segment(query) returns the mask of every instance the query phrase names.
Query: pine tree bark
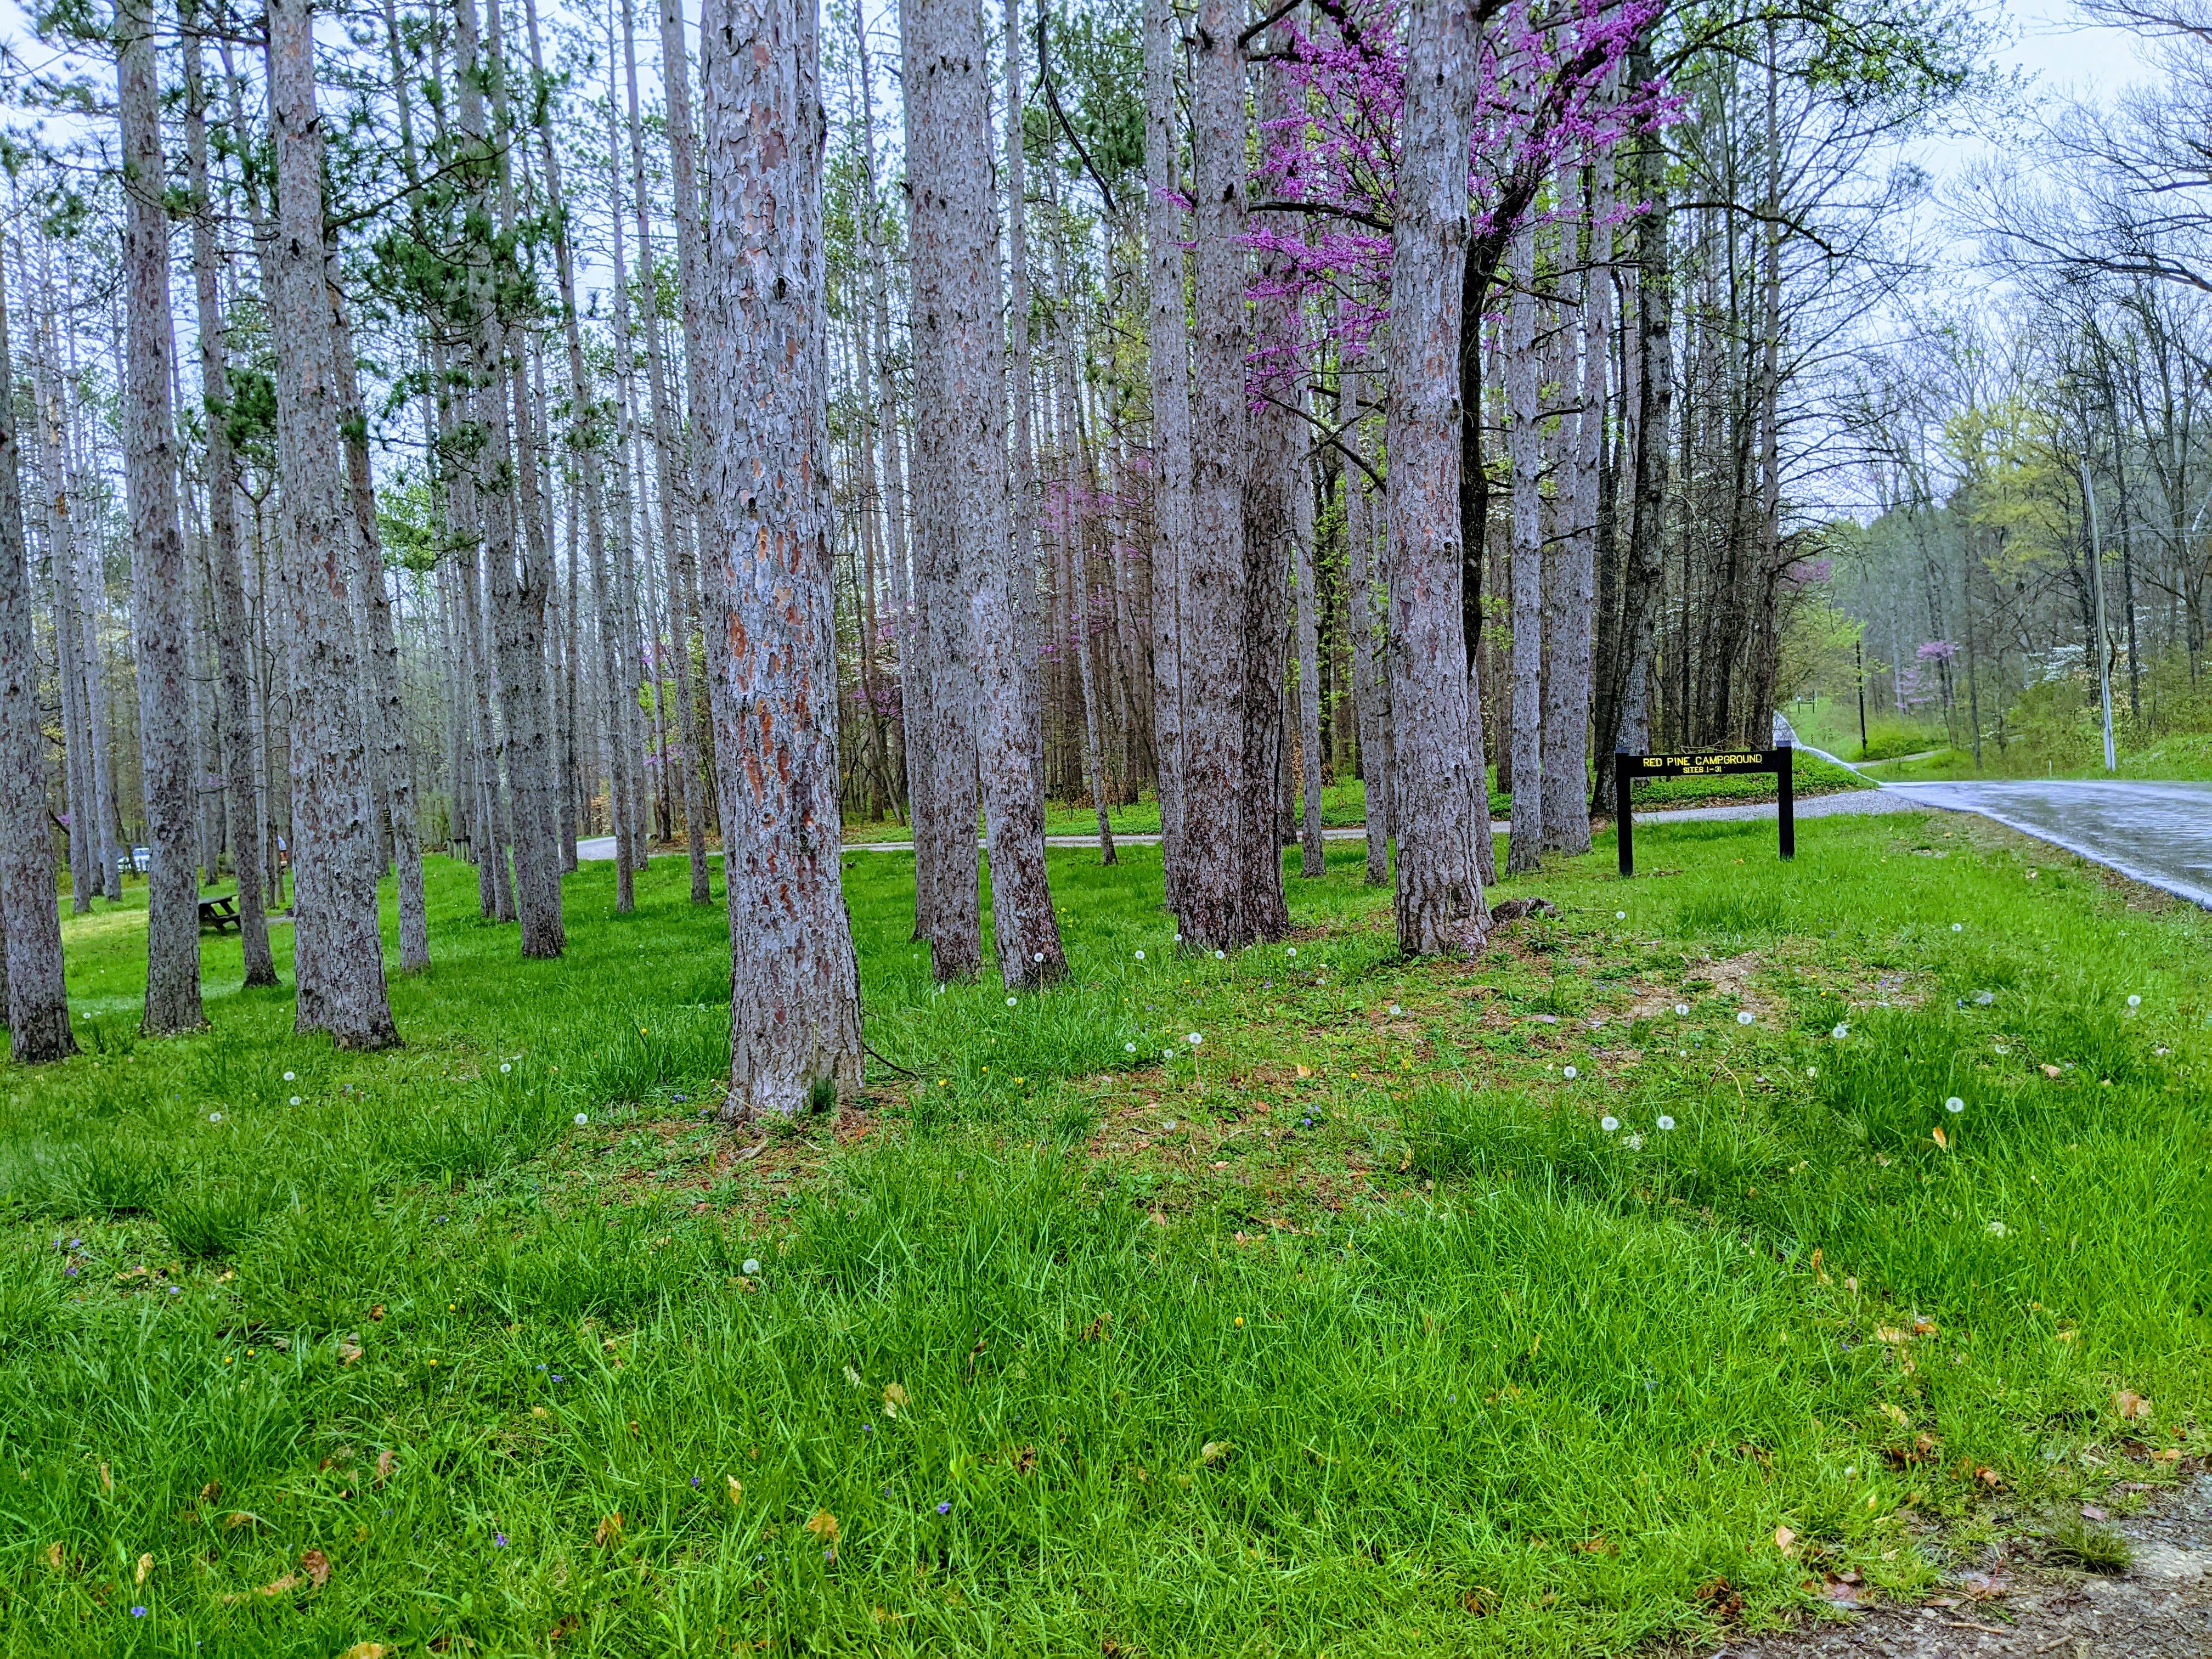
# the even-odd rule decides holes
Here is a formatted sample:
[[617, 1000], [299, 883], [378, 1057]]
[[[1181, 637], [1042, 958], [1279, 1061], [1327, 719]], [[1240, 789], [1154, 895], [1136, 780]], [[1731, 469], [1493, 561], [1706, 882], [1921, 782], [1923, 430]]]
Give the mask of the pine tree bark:
[[387, 589], [368, 441], [367, 418], [361, 396], [351, 329], [333, 266], [329, 289], [334, 379], [345, 450], [348, 496], [353, 520], [357, 605], [365, 623], [362, 716], [372, 780], [382, 778], [384, 813], [392, 841], [401, 972], [423, 972], [429, 965], [421, 848], [416, 820], [412, 767], [399, 687], [399, 655]]
[[1510, 258], [1513, 283], [1503, 352], [1504, 386], [1510, 415], [1508, 447], [1510, 471], [1510, 611], [1512, 623], [1511, 697], [1509, 737], [1512, 764], [1511, 827], [1508, 845], [1507, 873], [1524, 874], [1539, 869], [1542, 835], [1542, 771], [1543, 543], [1540, 487], [1542, 447], [1534, 225], [1525, 222], [1515, 234]]
[[1463, 318], [1461, 302], [1468, 227], [1467, 169], [1474, 111], [1478, 32], [1468, 0], [1417, 0], [1409, 18], [1403, 155], [1394, 234], [1386, 507], [1391, 589], [1391, 702], [1397, 753], [1393, 798], [1399, 843], [1395, 907], [1401, 949], [1415, 956], [1479, 948], [1488, 929], [1476, 843], [1490, 835], [1477, 755], [1469, 752], [1470, 682], [1462, 608], [1464, 549], [1461, 520], [1462, 422], [1473, 416], [1459, 399]]
[[[1575, 338], [1579, 342], [1579, 375], [1572, 346], [1563, 356], [1578, 390], [1579, 410], [1571, 417], [1563, 417], [1564, 480], [1558, 488], [1563, 523], [1552, 552], [1558, 578], [1559, 623], [1552, 631], [1545, 715], [1544, 848], [1577, 856], [1589, 851], [1589, 736], [1591, 705], [1599, 465], [1604, 434], [1607, 362], [1609, 274], [1595, 264], [1611, 204], [1593, 169], [1578, 278]], [[1563, 186], [1572, 187], [1572, 175], [1563, 173]]]
[[[1673, 291], [1666, 157], [1662, 137], [1656, 131], [1641, 135], [1634, 156], [1629, 188], [1643, 206], [1632, 222], [1635, 245], [1634, 391], [1628, 402], [1632, 414], [1629, 542], [1621, 574], [1617, 642], [1598, 717], [1597, 806], [1601, 811], [1620, 810], [1613, 796], [1611, 753], [1642, 751], [1650, 741], [1651, 676], [1658, 611], [1662, 595], [1664, 519], [1668, 505], [1674, 386]], [[1649, 84], [1655, 66], [1648, 33], [1639, 38], [1626, 58], [1626, 81], [1632, 87]]]
[[193, 208], [192, 245], [203, 399], [207, 428], [204, 461], [208, 487], [208, 553], [219, 683], [220, 724], [246, 985], [276, 984], [263, 896], [261, 829], [251, 707], [250, 623], [244, 592], [237, 507], [240, 469], [231, 437], [227, 326], [220, 290], [220, 261], [208, 180], [202, 42], [195, 0], [182, 8], [187, 161]]
[[1039, 814], [1044, 787], [1041, 651], [1042, 637], [1036, 530], [1040, 502], [1030, 418], [1034, 384], [1032, 361], [1027, 221], [1021, 0], [1005, 0], [1005, 68], [1007, 87], [1006, 125], [1006, 234], [1009, 284], [1007, 312], [1012, 365], [1010, 480], [1012, 586], [1020, 623], [1019, 641], [1024, 720], [1031, 750], [1032, 779], [1040, 793]]
[[[1010, 565], [1003, 324], [991, 171], [988, 58], [978, 11], [970, 0], [905, 0], [901, 18], [906, 48], [911, 243], [917, 295], [926, 296], [914, 316], [915, 356], [931, 359], [930, 380], [940, 401], [918, 411], [918, 428], [933, 456], [939, 507], [945, 512], [932, 618], [940, 738], [955, 717], [970, 735], [939, 750], [938, 764], [980, 768], [991, 878], [994, 939], [1003, 980], [1011, 989], [1061, 979], [1067, 972], [1046, 869], [1041, 790], [1026, 718], [1026, 689]], [[952, 683], [976, 698], [972, 717], [949, 706]], [[972, 845], [951, 875], [964, 882], [975, 869]], [[959, 830], [972, 843], [973, 810]]]
[[399, 1042], [387, 1000], [368, 819], [369, 795], [349, 598], [350, 563], [340, 482], [326, 294], [321, 130], [316, 108], [311, 0], [270, 0], [267, 51], [277, 215], [267, 258], [276, 279], [268, 300], [276, 361], [278, 462], [284, 507], [284, 585], [289, 628], [288, 673], [295, 710], [291, 749], [296, 915], [313, 936], [295, 942], [317, 959], [313, 976], [300, 970], [299, 1029], [327, 1031], [342, 1048], [377, 1048]]
[[[1388, 885], [1389, 842], [1393, 834], [1393, 767], [1385, 629], [1389, 612], [1387, 568], [1376, 570], [1376, 501], [1367, 469], [1354, 462], [1344, 470], [1348, 629], [1351, 634], [1353, 707], [1365, 805], [1366, 844], [1365, 884]], [[1340, 376], [1346, 441], [1356, 457], [1367, 457], [1370, 408], [1367, 370], [1362, 351], [1346, 356]]]
[[641, 119], [638, 104], [632, 9], [629, 0], [623, 0], [622, 19], [634, 214], [645, 301], [641, 307], [647, 350], [648, 390], [672, 659], [668, 677], [673, 680], [677, 713], [663, 767], [675, 769], [684, 814], [691, 902], [701, 906], [712, 902], [705, 848], [707, 808], [696, 744], [697, 726], [692, 695], [690, 637], [692, 614], [685, 577], [687, 525], [679, 484], [678, 437], [666, 383], [655, 290], [657, 280], [645, 170]]
[[861, 1016], [854, 951], [841, 884], [842, 826], [837, 772], [836, 609], [830, 520], [824, 251], [821, 175], [824, 147], [814, 0], [705, 0], [702, 29], [702, 121], [709, 182], [708, 264], [717, 312], [711, 356], [694, 369], [708, 377], [716, 417], [702, 530], [726, 606], [709, 654], [726, 825], [726, 884], [732, 954], [732, 1085], [721, 1113], [730, 1121], [804, 1110], [821, 1091], [850, 1096], [862, 1083]]
[[131, 542], [133, 643], [137, 659], [143, 798], [149, 851], [147, 984], [143, 1030], [149, 1036], [173, 1035], [204, 1025], [200, 998], [194, 783], [191, 769], [191, 665], [186, 655], [188, 570], [179, 517], [171, 363], [173, 346], [168, 285], [169, 247], [153, 21], [145, 0], [119, 0], [116, 16], [125, 199], [125, 278], [129, 350], [122, 398], [127, 509]]
[[[980, 896], [975, 842], [978, 802], [976, 717], [982, 691], [966, 595], [980, 574], [960, 564], [964, 551], [957, 530], [955, 435], [948, 419], [956, 373], [946, 337], [956, 331], [953, 254], [939, 244], [955, 228], [945, 189], [955, 164], [951, 119], [936, 109], [945, 85], [932, 33], [939, 21], [927, 3], [901, 7], [912, 298], [908, 319], [915, 386], [916, 577], [926, 646], [920, 718], [926, 728], [932, 785], [916, 811], [917, 846], [929, 842], [927, 894], [932, 908], [921, 926], [932, 947], [933, 973], [940, 982], [973, 978], [981, 970]], [[963, 431], [957, 438], [970, 443], [979, 435]]]
[[[554, 957], [568, 948], [568, 932], [562, 921], [560, 826], [544, 662], [546, 601], [553, 586], [553, 564], [539, 520], [528, 520], [538, 483], [529, 447], [529, 394], [507, 323], [507, 295], [523, 287], [510, 249], [515, 227], [515, 183], [507, 150], [512, 125], [507, 118], [507, 58], [498, 0], [484, 6], [484, 78], [491, 88], [491, 128], [485, 127], [482, 98], [475, 92], [476, 0], [459, 3], [462, 133], [491, 142], [489, 194], [498, 197], [498, 261], [482, 295], [471, 295], [477, 307], [477, 424], [484, 440], [484, 565], [491, 582], [492, 649], [498, 659], [507, 792], [515, 849], [515, 913], [526, 957]], [[515, 501], [520, 494], [526, 520], [520, 550], [515, 543]]]
[[52, 841], [46, 824], [48, 795], [45, 763], [45, 734], [38, 702], [38, 662], [33, 646], [33, 604], [27, 562], [13, 374], [7, 328], [4, 247], [0, 247], [0, 927], [4, 927], [4, 956], [0, 957], [0, 1006], [7, 1013], [12, 1059], [20, 1065], [60, 1060], [77, 1052], [69, 1019]]
[[[538, 106], [538, 137], [554, 238], [572, 415], [568, 438], [577, 467], [586, 562], [592, 575], [596, 640], [599, 653], [600, 708], [606, 728], [611, 827], [617, 843], [617, 914], [633, 914], [635, 908], [634, 872], [638, 866], [633, 819], [627, 807], [635, 787], [631, 774], [633, 759], [619, 704], [623, 655], [618, 607], [613, 603], [608, 558], [602, 435], [596, 389], [584, 362], [558, 155], [552, 141], [549, 100]], [[533, 72], [544, 74], [535, 0], [525, 0]], [[580, 597], [573, 592], [572, 600], [577, 610], [578, 637], [581, 638]]]
[[[1290, 930], [1281, 850], [1292, 839], [1290, 728], [1297, 705], [1292, 683], [1291, 581], [1296, 562], [1294, 495], [1304, 438], [1297, 416], [1279, 395], [1262, 402], [1249, 416], [1252, 458], [1243, 489], [1243, 550], [1246, 565], [1243, 668], [1246, 678], [1242, 788], [1240, 881], [1243, 942], [1279, 939]], [[1263, 251], [1259, 258], [1261, 295], [1252, 307], [1258, 360], [1268, 364], [1304, 360], [1303, 323], [1296, 301], [1279, 290], [1288, 270], [1279, 254]], [[1298, 115], [1291, 84], [1279, 64], [1264, 69], [1258, 106], [1261, 133], [1275, 132]], [[1291, 31], [1287, 19], [1275, 27], [1273, 47], [1289, 51]]]
[[1319, 616], [1312, 486], [1302, 466], [1294, 476], [1293, 515], [1299, 729], [1304, 811], [1301, 839], [1301, 877], [1317, 879], [1326, 874], [1320, 676]]
[[[1177, 913], [1186, 945], [1197, 949], [1235, 949], [1254, 939], [1245, 890], [1248, 706], [1247, 574], [1243, 495], [1249, 460], [1245, 375], [1249, 342], [1243, 248], [1248, 134], [1240, 8], [1224, 0], [1200, 0], [1192, 103], [1195, 217], [1195, 345], [1193, 356], [1192, 532], [1183, 578], [1183, 805], [1187, 854], [1177, 891]], [[1274, 862], [1273, 775], [1259, 781], [1260, 835]], [[1276, 698], [1269, 685], [1256, 718], [1273, 720]]]
[[64, 737], [73, 915], [88, 914], [94, 894], [105, 890], [98, 863], [100, 856], [90, 761], [90, 720], [82, 649], [84, 634], [77, 605], [75, 542], [69, 475], [63, 457], [63, 414], [46, 252], [42, 246], [39, 350], [33, 387], [39, 417], [40, 457], [50, 572], [53, 587], [53, 623]]
[[[680, 0], [660, 0], [659, 16], [665, 127], [670, 157], [672, 207], [676, 220], [679, 289], [689, 422], [681, 472], [686, 514], [696, 544], [700, 514], [698, 447], [710, 417], [698, 368], [705, 356], [701, 289], [704, 278], [690, 78]], [[720, 793], [710, 711], [706, 703], [703, 659], [698, 679], [698, 708], [690, 740], [708, 785], [705, 799], [719, 810]], [[720, 600], [711, 590], [711, 571], [688, 557], [684, 562], [685, 604], [704, 637], [707, 617], [716, 613]], [[687, 677], [694, 674], [688, 654], [683, 665]]]

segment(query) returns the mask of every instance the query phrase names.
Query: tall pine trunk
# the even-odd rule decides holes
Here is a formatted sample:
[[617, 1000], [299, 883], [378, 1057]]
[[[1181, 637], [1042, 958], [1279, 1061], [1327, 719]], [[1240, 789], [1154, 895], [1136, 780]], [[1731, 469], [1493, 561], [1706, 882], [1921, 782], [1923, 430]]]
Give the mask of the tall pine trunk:
[[677, 716], [664, 765], [677, 770], [684, 815], [691, 902], [702, 905], [712, 902], [705, 849], [706, 806], [702, 769], [699, 763], [690, 643], [692, 617], [686, 568], [687, 515], [682, 507], [675, 412], [671, 405], [660, 339], [656, 271], [646, 179], [641, 119], [638, 103], [632, 9], [629, 0], [623, 0], [622, 12], [629, 135], [632, 165], [632, 198], [644, 295], [641, 309], [647, 347], [648, 389], [666, 589]]
[[1396, 747], [1393, 801], [1398, 841], [1396, 912], [1401, 948], [1409, 954], [1435, 954], [1480, 946], [1488, 926], [1476, 841], [1490, 835], [1477, 757], [1469, 748], [1471, 681], [1463, 610], [1464, 550], [1461, 509], [1462, 422], [1475, 416], [1460, 403], [1462, 328], [1476, 324], [1461, 308], [1468, 226], [1467, 168], [1474, 120], [1478, 38], [1468, 0], [1417, 0], [1409, 20], [1403, 155], [1394, 233], [1386, 507], [1391, 592], [1391, 705]]
[[708, 653], [729, 842], [725, 877], [732, 959], [732, 1085], [722, 1112], [729, 1121], [804, 1109], [820, 1092], [849, 1096], [862, 1084], [861, 1017], [854, 950], [841, 885], [842, 818], [838, 791], [836, 624], [830, 507], [822, 173], [824, 145], [814, 0], [706, 0], [702, 28], [702, 119], [709, 183], [707, 273], [714, 286], [710, 356], [693, 368], [707, 377], [717, 418], [702, 498], [704, 550], [717, 568], [709, 586], [726, 598]]
[[126, 206], [124, 266], [129, 349], [123, 395], [123, 428], [128, 518], [131, 544], [133, 642], [137, 660], [143, 799], [149, 851], [147, 986], [143, 1030], [149, 1036], [170, 1035], [202, 1026], [193, 787], [189, 726], [193, 668], [186, 653], [187, 562], [179, 525], [171, 369], [173, 344], [168, 283], [169, 247], [153, 21], [145, 0], [120, 0], [116, 19]]
[[363, 408], [351, 330], [333, 264], [330, 292], [333, 369], [345, 447], [348, 495], [354, 524], [357, 605], [365, 623], [362, 714], [372, 779], [381, 778], [392, 851], [402, 972], [420, 972], [429, 967], [421, 847], [416, 826], [413, 776], [400, 692], [400, 661], [387, 589]]
[[1511, 257], [1512, 283], [1504, 346], [1504, 387], [1509, 411], [1508, 448], [1510, 473], [1510, 586], [1512, 630], [1510, 714], [1508, 736], [1512, 763], [1511, 827], [1508, 848], [1508, 874], [1530, 872], [1540, 867], [1543, 763], [1541, 712], [1543, 546], [1540, 488], [1542, 448], [1534, 226], [1526, 222], [1515, 233]]
[[[1195, 343], [1193, 363], [1191, 539], [1182, 580], [1183, 795], [1186, 849], [1176, 900], [1182, 934], [1192, 948], [1226, 949], [1252, 942], [1244, 893], [1245, 743], [1248, 700], [1243, 493], [1249, 459], [1245, 375], [1249, 339], [1243, 246], [1248, 133], [1240, 7], [1224, 0], [1200, 0], [1192, 103], [1195, 216]], [[1265, 820], [1259, 831], [1273, 859], [1273, 779], [1259, 791]], [[1270, 687], [1259, 715], [1272, 720], [1275, 698]]]
[[205, 465], [209, 495], [207, 547], [219, 681], [220, 727], [246, 985], [276, 984], [263, 896], [261, 823], [251, 708], [250, 626], [242, 580], [237, 505], [240, 472], [229, 428], [232, 411], [228, 366], [228, 335], [219, 286], [220, 259], [208, 182], [201, 34], [195, 24], [198, 7], [188, 3], [184, 11], [183, 50], [186, 93], [185, 135], [193, 209], [192, 246], [203, 399], [206, 420]]
[[284, 586], [289, 633], [288, 676], [294, 708], [291, 749], [295, 893], [295, 950], [314, 958], [312, 971], [297, 963], [299, 1029], [327, 1031], [342, 1048], [383, 1048], [399, 1042], [387, 1000], [368, 819], [370, 805], [349, 601], [350, 570], [337, 454], [337, 403], [332, 382], [326, 295], [321, 131], [316, 105], [310, 0], [270, 0], [267, 49], [277, 216], [266, 258], [276, 280], [268, 301], [276, 353], [278, 464], [284, 507]]
[[0, 927], [4, 927], [4, 957], [0, 957], [0, 1006], [9, 1028], [11, 1057], [16, 1063], [44, 1063], [76, 1053], [68, 1015], [52, 839], [48, 830], [44, 727], [38, 704], [38, 662], [33, 646], [33, 607], [27, 561], [13, 376], [7, 331], [4, 249], [0, 249]]
[[[946, 337], [954, 325], [953, 255], [940, 245], [954, 228], [945, 188], [954, 164], [951, 119], [937, 112], [945, 79], [933, 58], [932, 29], [939, 24], [926, 2], [901, 7], [912, 293], [909, 319], [915, 391], [916, 583], [925, 649], [918, 714], [929, 757], [930, 787], [915, 805], [916, 848], [927, 844], [929, 914], [918, 921], [932, 947], [933, 973], [941, 982], [973, 978], [981, 969], [980, 898], [975, 841], [978, 801], [976, 717], [981, 689], [965, 592], [978, 574], [960, 565], [963, 549], [956, 532], [958, 454], [946, 415], [954, 372]], [[957, 439], [973, 443], [978, 434], [963, 431]]]
[[[936, 404], [919, 410], [918, 426], [933, 453], [934, 507], [942, 514], [932, 617], [940, 737], [957, 717], [963, 737], [938, 753], [940, 779], [951, 766], [980, 769], [990, 865], [994, 939], [1005, 984], [1031, 987], [1066, 976], [1066, 967], [1046, 872], [1042, 797], [1025, 714], [1026, 687], [1010, 568], [1003, 326], [991, 173], [988, 58], [978, 11], [969, 0], [907, 0], [901, 11], [906, 48], [911, 240], [917, 294], [928, 296], [914, 318], [916, 360], [927, 356]], [[938, 879], [974, 879], [972, 809], [958, 829], [966, 850]], [[956, 683], [975, 705], [956, 716], [948, 695]]]

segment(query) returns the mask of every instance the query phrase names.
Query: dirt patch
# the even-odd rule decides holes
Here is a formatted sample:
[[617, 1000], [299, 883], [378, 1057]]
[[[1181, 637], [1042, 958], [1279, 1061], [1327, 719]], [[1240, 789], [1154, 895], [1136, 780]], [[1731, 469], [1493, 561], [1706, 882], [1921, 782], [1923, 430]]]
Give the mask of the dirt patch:
[[2129, 1543], [2132, 1561], [2125, 1572], [2101, 1575], [2038, 1565], [1996, 1554], [1917, 1606], [1878, 1608], [1838, 1623], [1729, 1642], [1711, 1659], [2203, 1659], [2212, 1653], [2212, 1477], [2200, 1474], [2188, 1486], [2162, 1495], [2141, 1514], [2112, 1523]]

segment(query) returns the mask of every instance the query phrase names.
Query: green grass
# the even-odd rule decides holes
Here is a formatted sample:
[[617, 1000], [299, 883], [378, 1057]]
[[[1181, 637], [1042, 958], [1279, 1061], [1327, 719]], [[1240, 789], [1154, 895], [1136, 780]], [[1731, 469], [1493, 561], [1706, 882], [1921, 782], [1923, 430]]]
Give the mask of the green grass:
[[[2202, 1451], [2212, 1242], [2207, 921], [2005, 835], [1911, 817], [1821, 822], [1784, 867], [1759, 824], [1668, 825], [1634, 884], [1611, 878], [1611, 845], [1519, 885], [1562, 906], [1470, 963], [1401, 963], [1356, 843], [1291, 890], [1297, 938], [1219, 961], [1176, 951], [1152, 850], [1051, 855], [1074, 976], [1041, 996], [933, 984], [911, 933], [910, 865], [883, 854], [846, 861], [872, 1045], [920, 1079], [874, 1067], [867, 1109], [733, 1137], [698, 1115], [726, 1060], [727, 950], [719, 909], [693, 913], [678, 860], [657, 860], [618, 918], [607, 865], [568, 881], [568, 958], [520, 963], [512, 928], [478, 922], [466, 867], [431, 861], [432, 974], [393, 985], [404, 1050], [354, 1057], [292, 1035], [286, 995], [239, 990], [236, 942], [208, 941], [210, 1034], [153, 1042], [133, 1037], [143, 916], [131, 907], [64, 922], [83, 1058], [5, 1080], [0, 1110], [0, 1653], [334, 1655], [370, 1641], [394, 1654], [1606, 1654], [1707, 1638], [1735, 1595], [1754, 1623], [1817, 1602], [1825, 1571], [1905, 1594], [1993, 1528], [2030, 1526], [2120, 1476], [2158, 1484]], [[2118, 1389], [2153, 1401], [2148, 1419], [2113, 1415]]]

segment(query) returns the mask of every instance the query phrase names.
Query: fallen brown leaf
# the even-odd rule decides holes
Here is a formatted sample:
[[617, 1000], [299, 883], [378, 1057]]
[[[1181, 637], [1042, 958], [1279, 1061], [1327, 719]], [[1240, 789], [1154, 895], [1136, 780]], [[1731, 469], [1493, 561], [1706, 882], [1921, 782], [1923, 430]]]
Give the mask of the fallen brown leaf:
[[883, 1393], [883, 1401], [887, 1416], [896, 1417], [900, 1410], [909, 1403], [908, 1393], [900, 1382], [893, 1382], [886, 1386]]
[[2055, 1080], [2062, 1075], [2061, 1068], [2057, 1065], [2045, 1064], [2040, 1066], [2040, 1070], [2047, 1079]]
[[1717, 1577], [1694, 1591], [1697, 1599], [1705, 1605], [1711, 1616], [1717, 1622], [1725, 1623], [1740, 1614], [1745, 1604], [1743, 1597], [1725, 1577]]
[[314, 1587], [319, 1589], [327, 1582], [331, 1570], [330, 1562], [321, 1551], [311, 1548], [303, 1553], [301, 1564]]
[[1792, 1554], [1797, 1536], [1793, 1530], [1786, 1525], [1777, 1527], [1773, 1534], [1773, 1540], [1778, 1550], [1786, 1556]]
[[734, 1506], [742, 1501], [744, 1486], [734, 1476], [725, 1476], [730, 1498]]
[[1463, 1610], [1471, 1616], [1480, 1618], [1486, 1616], [1494, 1608], [1498, 1601], [1497, 1593], [1485, 1587], [1478, 1586], [1463, 1591], [1459, 1598], [1460, 1604]]
[[210, 1501], [221, 1494], [222, 1488], [220, 1481], [210, 1481], [201, 1488], [200, 1497], [203, 1501]]
[[63, 1545], [58, 1540], [50, 1545], [43, 1553], [42, 1560], [50, 1570], [58, 1571], [64, 1570], [65, 1565], [65, 1557]]
[[386, 1448], [380, 1450], [375, 1462], [375, 1484], [380, 1486], [386, 1483], [391, 1477], [396, 1467], [396, 1454], [392, 1449]]
[[363, 1641], [354, 1645], [339, 1656], [339, 1659], [385, 1659], [389, 1650], [384, 1644], [371, 1641]]
[[603, 1547], [618, 1544], [622, 1536], [623, 1522], [622, 1513], [618, 1510], [602, 1518], [594, 1529], [593, 1538], [596, 1544]]
[[361, 1358], [364, 1351], [359, 1345], [349, 1343], [341, 1343], [337, 1350], [338, 1357], [343, 1365], [349, 1365]]
[[2111, 1403], [2115, 1414], [2124, 1420], [2131, 1419], [2148, 1420], [2152, 1414], [2152, 1403], [2148, 1399], [2130, 1390], [2122, 1389], [2112, 1395]]
[[805, 1529], [825, 1545], [834, 1547], [840, 1537], [840, 1524], [836, 1516], [825, 1510], [818, 1510], [805, 1524]]
[[373, 1306], [368, 1314], [368, 1318], [373, 1322], [380, 1322], [386, 1316], [386, 1304], [379, 1304]]
[[98, 1473], [100, 1483], [104, 1494], [112, 1494], [114, 1489], [114, 1484], [109, 1465], [104, 1461], [98, 1465]]
[[151, 1553], [144, 1553], [137, 1560], [133, 1583], [143, 1584], [152, 1571], [155, 1563]]

